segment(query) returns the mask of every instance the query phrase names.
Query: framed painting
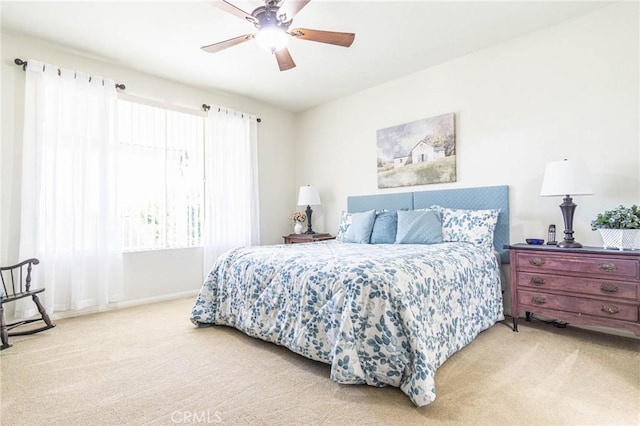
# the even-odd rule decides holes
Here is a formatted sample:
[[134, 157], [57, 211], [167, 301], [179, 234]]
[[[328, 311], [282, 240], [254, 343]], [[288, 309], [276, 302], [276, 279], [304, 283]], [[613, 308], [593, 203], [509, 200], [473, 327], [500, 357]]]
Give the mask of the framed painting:
[[452, 182], [456, 182], [455, 132], [454, 113], [441, 115], [411, 122], [383, 129], [377, 131], [377, 164], [378, 188], [386, 188]]

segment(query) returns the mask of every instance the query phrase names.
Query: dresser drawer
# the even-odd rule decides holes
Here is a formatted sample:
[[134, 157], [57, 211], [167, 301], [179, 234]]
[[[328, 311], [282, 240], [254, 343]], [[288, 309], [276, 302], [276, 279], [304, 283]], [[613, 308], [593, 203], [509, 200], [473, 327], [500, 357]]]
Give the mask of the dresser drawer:
[[540, 291], [558, 291], [576, 293], [601, 297], [605, 296], [610, 298], [619, 299], [626, 299], [634, 301], [638, 298], [638, 292], [640, 288], [640, 284], [629, 282], [624, 282], [578, 277], [555, 275], [547, 273], [522, 272], [517, 275], [517, 285], [520, 287], [530, 287], [538, 289]]
[[[518, 291], [518, 302], [520, 306], [526, 309], [526, 306], [539, 307], [550, 309], [608, 318], [613, 318], [628, 321], [638, 322], [638, 305], [622, 303], [615, 301], [596, 300], [531, 291]], [[535, 308], [531, 308], [532, 312], [535, 312]]]
[[553, 253], [535, 252], [524, 252], [517, 254], [516, 267], [521, 270], [527, 270], [554, 271], [566, 273], [570, 272], [584, 274], [593, 277], [600, 277], [624, 279], [640, 280], [640, 262], [636, 259], [627, 259], [607, 257], [589, 256], [579, 256], [568, 254], [559, 256]]

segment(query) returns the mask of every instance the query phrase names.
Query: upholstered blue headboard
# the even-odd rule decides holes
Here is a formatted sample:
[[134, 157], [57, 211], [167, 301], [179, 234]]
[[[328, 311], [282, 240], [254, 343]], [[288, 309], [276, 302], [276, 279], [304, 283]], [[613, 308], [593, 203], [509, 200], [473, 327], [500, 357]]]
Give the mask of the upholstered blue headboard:
[[399, 193], [379, 194], [360, 196], [351, 196], [347, 197], [348, 212], [359, 212], [371, 210], [403, 210], [413, 210], [413, 192], [406, 192], [404, 193]]
[[389, 210], [425, 208], [435, 205], [451, 208], [468, 209], [499, 209], [500, 213], [494, 235], [494, 248], [500, 253], [503, 263], [509, 263], [508, 251], [502, 247], [509, 244], [509, 189], [507, 185], [501, 186], [482, 187], [413, 192], [368, 195], [360, 196], [348, 196], [347, 201], [348, 211], [352, 212], [365, 211], [375, 209], [385, 209]]

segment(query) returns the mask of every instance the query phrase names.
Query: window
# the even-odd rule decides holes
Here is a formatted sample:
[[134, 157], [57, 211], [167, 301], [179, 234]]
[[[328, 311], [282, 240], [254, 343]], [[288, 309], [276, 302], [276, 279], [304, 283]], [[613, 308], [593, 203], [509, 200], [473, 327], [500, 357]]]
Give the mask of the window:
[[120, 99], [118, 103], [118, 135], [121, 145], [119, 169], [119, 191], [122, 214], [122, 242], [124, 251], [148, 250], [189, 247], [202, 245], [202, 229], [204, 185], [204, 117], [197, 115], [141, 104]]

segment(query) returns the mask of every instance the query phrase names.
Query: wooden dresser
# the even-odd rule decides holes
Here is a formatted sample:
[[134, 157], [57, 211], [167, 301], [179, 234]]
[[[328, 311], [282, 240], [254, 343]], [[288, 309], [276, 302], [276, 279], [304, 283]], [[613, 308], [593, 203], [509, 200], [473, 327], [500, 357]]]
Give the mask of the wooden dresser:
[[577, 249], [569, 249], [539, 245], [516, 244], [504, 247], [510, 249], [511, 289], [511, 305], [513, 320], [513, 329], [517, 332], [517, 319], [524, 312], [528, 321], [532, 313], [548, 318], [575, 324], [625, 328], [640, 336], [640, 250], [624, 251], [588, 247]]

